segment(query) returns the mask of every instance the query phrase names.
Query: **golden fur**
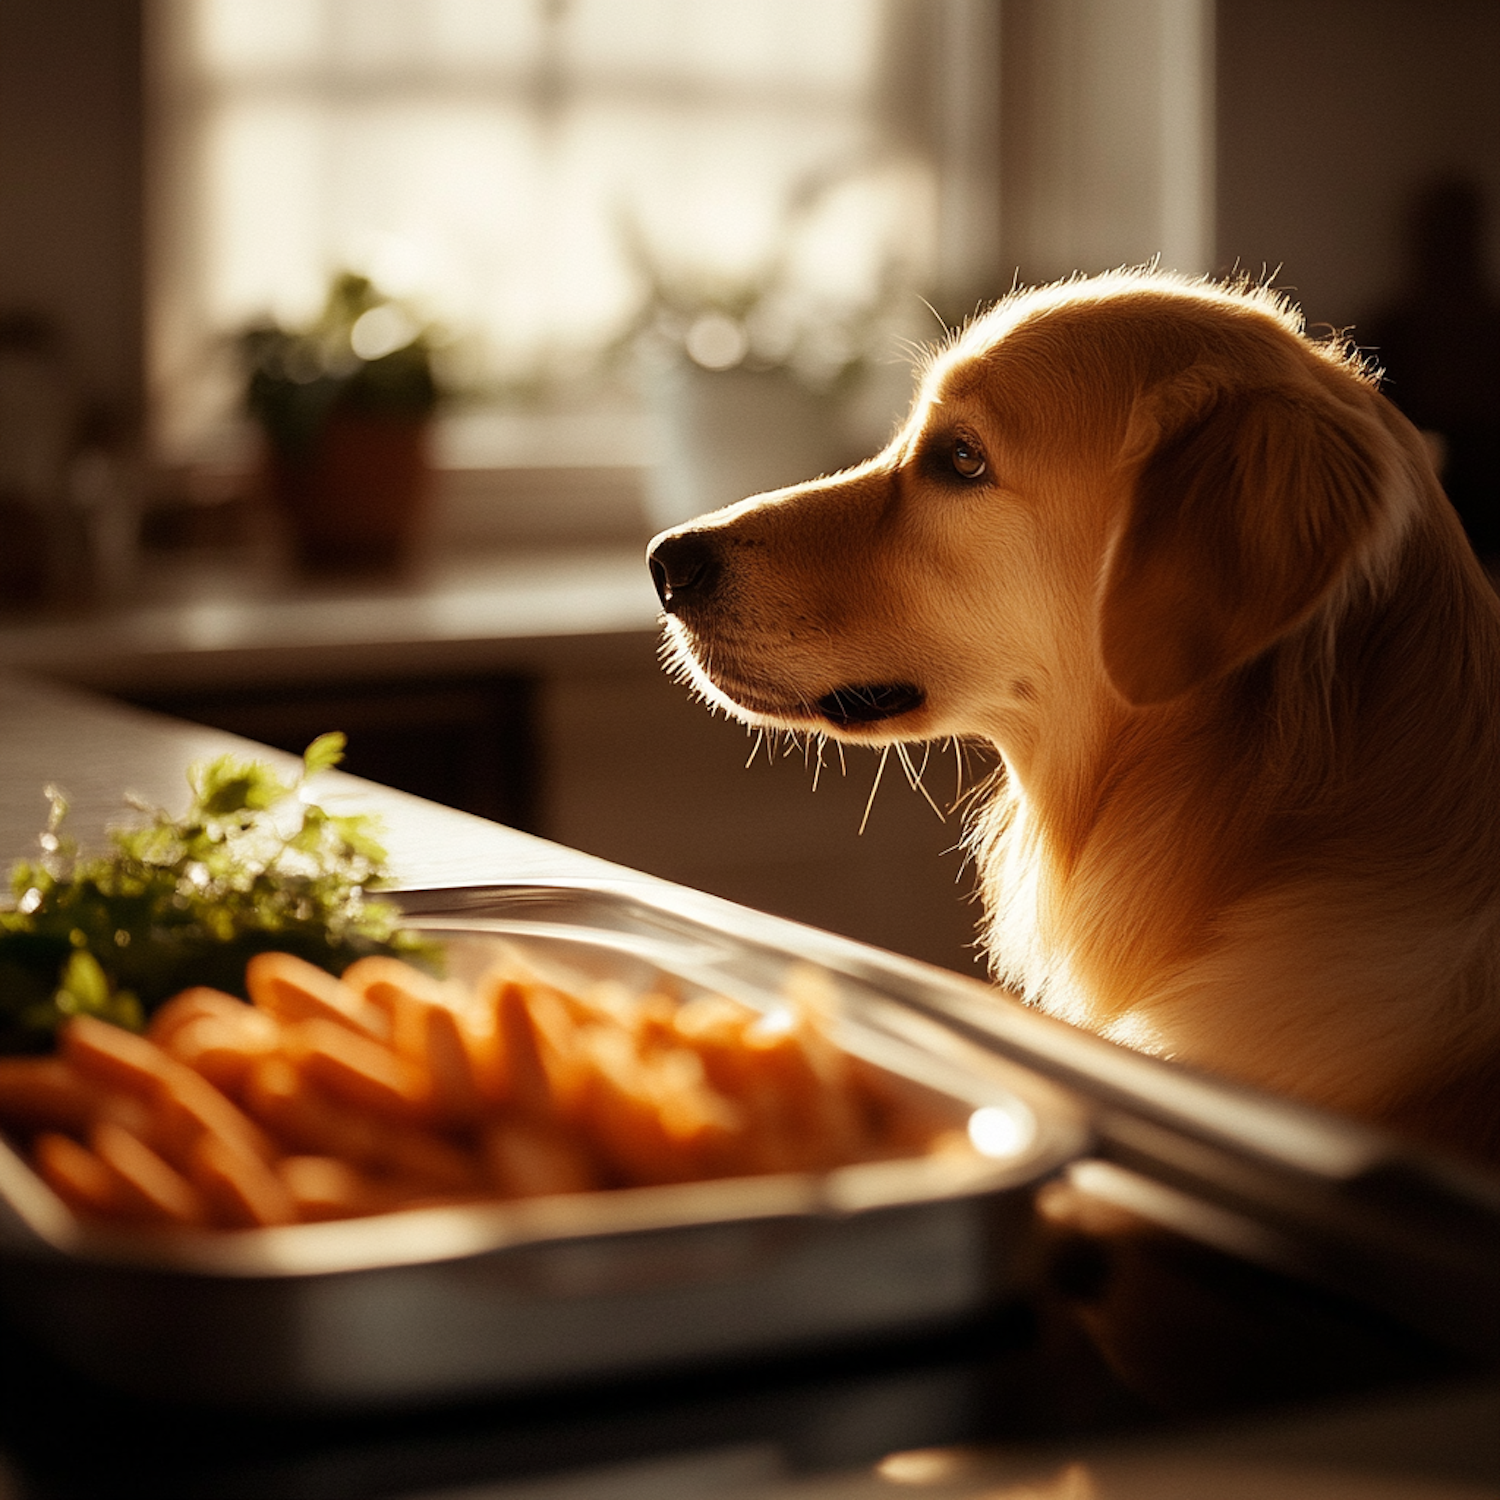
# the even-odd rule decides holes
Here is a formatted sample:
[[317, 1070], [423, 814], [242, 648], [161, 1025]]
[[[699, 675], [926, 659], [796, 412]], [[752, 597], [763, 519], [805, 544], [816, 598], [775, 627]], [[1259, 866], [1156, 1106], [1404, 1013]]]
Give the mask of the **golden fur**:
[[1390, 1124], [1470, 1154], [1500, 1159], [1500, 608], [1440, 488], [1423, 443], [1344, 344], [1308, 340], [1297, 315], [1270, 292], [1128, 271], [1013, 295], [953, 338], [928, 366], [909, 419], [882, 454], [846, 473], [746, 501], [657, 538], [652, 554], [674, 658], [706, 697], [751, 723], [867, 743], [978, 736], [998, 749], [1005, 775], [973, 831], [994, 973], [1034, 1004], [1121, 1042]]

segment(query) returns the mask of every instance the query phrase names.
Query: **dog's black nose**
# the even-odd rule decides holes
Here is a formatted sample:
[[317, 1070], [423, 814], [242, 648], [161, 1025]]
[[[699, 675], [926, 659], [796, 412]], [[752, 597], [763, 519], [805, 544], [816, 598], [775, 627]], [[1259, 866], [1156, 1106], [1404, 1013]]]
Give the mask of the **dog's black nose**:
[[648, 551], [648, 564], [663, 609], [670, 613], [680, 608], [687, 598], [694, 595], [701, 597], [709, 593], [717, 579], [720, 565], [716, 544], [708, 533], [688, 531], [669, 533], [657, 539]]

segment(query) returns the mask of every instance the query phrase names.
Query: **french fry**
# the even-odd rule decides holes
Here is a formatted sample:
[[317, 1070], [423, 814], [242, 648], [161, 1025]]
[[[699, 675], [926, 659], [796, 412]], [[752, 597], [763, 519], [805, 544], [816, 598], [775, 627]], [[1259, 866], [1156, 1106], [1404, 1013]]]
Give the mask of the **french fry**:
[[501, 1029], [501, 1019], [497, 1008], [476, 1004], [467, 1008], [460, 1019], [459, 1036], [467, 1055], [468, 1069], [478, 1095], [482, 1112], [491, 1112], [507, 1098], [510, 1092], [510, 1070], [504, 1051]]
[[496, 1061], [486, 1055], [486, 1046], [493, 1048], [494, 1026], [479, 1021], [470, 994], [461, 987], [438, 980], [395, 958], [370, 957], [356, 961], [344, 974], [344, 983], [381, 1008], [390, 1019], [390, 1048], [427, 1080], [427, 1103], [432, 1116], [450, 1122], [475, 1118], [482, 1112], [486, 1093], [495, 1092], [490, 1078]]
[[492, 971], [470, 992], [388, 957], [358, 960], [341, 981], [289, 954], [261, 954], [246, 969], [253, 1005], [201, 986], [172, 998], [143, 1037], [89, 1017], [74, 1018], [62, 1030], [56, 1059], [0, 1059], [0, 1121], [28, 1135], [36, 1168], [80, 1215], [157, 1223], [249, 1228], [366, 1215], [395, 1209], [777, 1171], [809, 1171], [892, 1151], [932, 1149], [947, 1121], [911, 1109], [878, 1071], [852, 1060], [831, 1039], [838, 995], [814, 970], [791, 975], [785, 1004], [764, 1013], [725, 997], [703, 996], [682, 1003], [661, 990], [637, 994], [610, 982], [569, 994], [516, 964]]
[[747, 1123], [745, 1112], [709, 1084], [700, 1058], [692, 1051], [680, 1048], [659, 1053], [648, 1059], [648, 1079], [665, 1134], [682, 1155], [690, 1176], [723, 1176], [739, 1161]]
[[429, 1108], [435, 1118], [448, 1123], [471, 1121], [483, 1114], [484, 1102], [483, 1080], [478, 1062], [478, 1038], [471, 1040], [466, 1034], [465, 1018], [451, 1007], [427, 1006], [420, 1014], [421, 1024], [413, 1041], [418, 1050], [414, 1060], [429, 1082]]
[[287, 1058], [275, 1056], [256, 1063], [247, 1077], [244, 1094], [245, 1108], [292, 1153], [334, 1157], [356, 1164], [370, 1162], [377, 1153], [378, 1130], [373, 1121], [332, 1104]]
[[582, 1118], [591, 1086], [591, 1065], [580, 1040], [588, 1029], [575, 1025], [559, 992], [549, 986], [537, 985], [526, 994], [525, 1013], [529, 1020], [535, 1053], [540, 1065], [544, 1083], [539, 1111], [564, 1122], [577, 1122]]
[[616, 1026], [635, 1038], [638, 1048], [644, 1050], [663, 1042], [670, 1044], [673, 1034], [673, 1023], [678, 1006], [668, 995], [655, 991], [637, 993], [621, 982], [604, 981], [575, 992], [546, 987], [562, 1004], [574, 1021], [581, 1025], [600, 1024]]
[[747, 1076], [753, 1079], [755, 1106], [775, 1135], [797, 1144], [799, 1163], [804, 1170], [828, 1167], [841, 1161], [857, 1159], [863, 1148], [863, 1123], [850, 1094], [848, 1071], [841, 1053], [803, 1016], [773, 1014], [757, 1020], [744, 1033]]
[[394, 1027], [397, 1012], [403, 1004], [413, 1001], [420, 1005], [449, 1007], [464, 1003], [465, 993], [461, 987], [432, 976], [404, 961], [387, 955], [371, 955], [356, 960], [345, 969], [341, 977], [341, 983], [384, 1012]]
[[[157, 1115], [154, 1096], [142, 1096], [115, 1090], [98, 1089], [96, 1093], [94, 1110], [89, 1126], [104, 1120], [113, 1122], [155, 1146], [157, 1145]], [[87, 1130], [77, 1132], [80, 1136], [87, 1135]]]
[[649, 1093], [641, 1064], [630, 1037], [617, 1027], [593, 1026], [581, 1028], [578, 1039], [591, 1064], [586, 1124], [594, 1146], [626, 1181], [667, 1182], [679, 1179], [680, 1167], [662, 1129], [659, 1114]]
[[418, 1180], [427, 1190], [452, 1191], [472, 1189], [484, 1180], [484, 1172], [477, 1155], [418, 1128], [400, 1124], [329, 1097], [286, 1058], [272, 1058], [256, 1066], [247, 1083], [246, 1104], [256, 1117], [295, 1153], [337, 1158], [372, 1174], [401, 1175]]
[[477, 1150], [467, 1150], [426, 1131], [394, 1130], [381, 1141], [376, 1164], [388, 1174], [407, 1178], [424, 1192], [472, 1195], [487, 1183], [488, 1174]]
[[192, 1159], [201, 1138], [209, 1136], [237, 1154], [268, 1162], [280, 1154], [267, 1133], [205, 1077], [184, 1067], [160, 1083], [155, 1099], [155, 1127], [153, 1134], [163, 1154], [184, 1170]]
[[588, 1097], [590, 1134], [597, 1149], [629, 1180], [664, 1183], [718, 1175], [743, 1127], [743, 1118], [733, 1105], [708, 1086], [698, 1057], [682, 1049], [647, 1059], [638, 1054], [632, 1037], [617, 1028], [594, 1026], [580, 1032], [593, 1068], [593, 1086]]
[[315, 1019], [330, 1021], [384, 1043], [390, 1040], [390, 1019], [386, 1013], [341, 980], [301, 958], [282, 952], [263, 952], [252, 957], [246, 967], [246, 984], [253, 1003], [283, 1021], [291, 1022]]
[[495, 1017], [494, 1069], [488, 1081], [488, 1095], [494, 1103], [509, 1103], [520, 1110], [540, 1113], [546, 1110], [549, 1098], [549, 1088], [528, 1001], [527, 991], [519, 982], [500, 974], [486, 976], [481, 983], [481, 1002]]
[[674, 1023], [678, 1002], [665, 994], [653, 992], [643, 997], [638, 1017], [636, 1032], [639, 1047], [644, 1052], [676, 1046], [679, 1040]]
[[706, 1075], [715, 1088], [732, 1097], [738, 1097], [755, 1083], [752, 1060], [746, 1052], [744, 1035], [760, 1013], [747, 1006], [721, 996], [703, 995], [683, 1003], [672, 1016], [673, 1040], [679, 1045], [690, 1047], [702, 1060]]

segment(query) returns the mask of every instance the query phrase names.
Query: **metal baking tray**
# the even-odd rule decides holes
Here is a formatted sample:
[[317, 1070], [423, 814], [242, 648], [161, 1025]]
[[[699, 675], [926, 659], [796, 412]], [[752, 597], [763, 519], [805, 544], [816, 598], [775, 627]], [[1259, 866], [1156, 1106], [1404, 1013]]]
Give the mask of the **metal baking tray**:
[[[762, 1007], [776, 1003], [793, 964], [818, 964], [839, 995], [838, 1042], [962, 1124], [976, 1108], [1000, 1109], [1010, 1125], [1003, 1150], [862, 1163], [819, 1174], [787, 1174], [400, 1212], [373, 1218], [248, 1231], [124, 1230], [80, 1223], [11, 1148], [0, 1142], [0, 1297], [9, 1316], [63, 1364], [90, 1378], [140, 1393], [216, 1404], [333, 1407], [422, 1400], [796, 1350], [944, 1325], [1025, 1290], [1032, 1190], [1087, 1148], [1085, 1116], [1068, 1093], [898, 997], [900, 960], [723, 903], [652, 883], [519, 885], [405, 894], [414, 923], [446, 939], [456, 972], [484, 965], [502, 944], [561, 977], [612, 977], [643, 987], [666, 976], [684, 996], [717, 991]], [[928, 984], [942, 989], [941, 971], [911, 966]]]
[[[945, 1038], [963, 1037], [1022, 1071], [1010, 1077], [1017, 1089], [1052, 1084], [1071, 1105], [1081, 1153], [1061, 1170], [1079, 1189], [1169, 1231], [1314, 1287], [1396, 1324], [1439, 1348], [1494, 1366], [1500, 1354], [1500, 1174], [1360, 1121], [1127, 1049], [1025, 1006], [993, 986], [680, 887], [640, 880], [623, 906], [589, 881], [512, 889], [503, 896], [510, 911], [552, 921], [564, 915], [589, 928], [622, 928], [641, 938], [688, 923], [734, 948], [725, 965], [750, 975], [755, 964], [793, 952], [835, 976], [845, 993], [877, 997], [890, 1014], [936, 1022]], [[496, 891], [446, 891], [405, 896], [408, 909], [486, 910]]]

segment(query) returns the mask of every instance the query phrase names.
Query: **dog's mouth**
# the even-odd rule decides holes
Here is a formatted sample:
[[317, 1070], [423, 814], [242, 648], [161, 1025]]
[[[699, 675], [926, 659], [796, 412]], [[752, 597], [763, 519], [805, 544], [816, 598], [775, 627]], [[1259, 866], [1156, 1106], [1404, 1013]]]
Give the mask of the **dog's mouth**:
[[821, 715], [838, 728], [873, 724], [905, 714], [921, 706], [925, 699], [924, 691], [913, 684], [899, 682], [849, 685], [834, 690], [817, 699], [816, 706]]

